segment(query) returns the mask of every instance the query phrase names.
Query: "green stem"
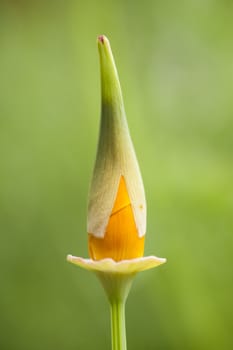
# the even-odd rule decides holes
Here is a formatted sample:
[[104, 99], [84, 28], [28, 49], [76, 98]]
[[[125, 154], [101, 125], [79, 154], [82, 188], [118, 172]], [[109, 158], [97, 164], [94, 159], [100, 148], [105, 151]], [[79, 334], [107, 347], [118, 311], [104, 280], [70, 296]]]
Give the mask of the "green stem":
[[110, 303], [111, 309], [111, 323], [112, 343], [112, 350], [127, 350], [126, 338], [125, 319], [125, 302], [120, 300], [115, 300]]
[[127, 350], [126, 338], [125, 319], [125, 305], [133, 280], [136, 274], [131, 272], [132, 273], [125, 274], [113, 272], [96, 272], [96, 273], [102, 284], [108, 297], [111, 309], [111, 322], [112, 344], [112, 350]]

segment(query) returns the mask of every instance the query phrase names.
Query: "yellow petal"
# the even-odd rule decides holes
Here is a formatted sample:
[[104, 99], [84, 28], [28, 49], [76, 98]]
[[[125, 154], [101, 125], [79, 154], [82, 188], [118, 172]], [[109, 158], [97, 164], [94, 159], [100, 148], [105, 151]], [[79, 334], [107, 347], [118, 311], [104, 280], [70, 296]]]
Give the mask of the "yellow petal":
[[89, 234], [88, 238], [89, 248], [89, 255], [94, 260], [100, 260], [106, 258], [111, 258], [116, 261], [135, 258], [143, 256], [144, 250], [144, 240], [145, 236], [139, 237], [135, 222], [132, 208], [126, 186], [125, 181], [123, 176], [121, 176], [118, 191], [105, 233], [103, 238], [96, 237], [92, 234]]

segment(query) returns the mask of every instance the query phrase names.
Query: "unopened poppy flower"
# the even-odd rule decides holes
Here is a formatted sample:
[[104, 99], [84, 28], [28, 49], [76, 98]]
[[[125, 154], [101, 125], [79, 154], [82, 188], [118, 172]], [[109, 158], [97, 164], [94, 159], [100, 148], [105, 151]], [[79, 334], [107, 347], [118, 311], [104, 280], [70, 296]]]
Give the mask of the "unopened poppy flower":
[[[124, 304], [133, 278], [136, 273], [162, 264], [167, 260], [153, 256], [143, 257], [146, 228], [146, 203], [143, 182], [127, 124], [120, 84], [114, 60], [108, 39], [104, 36], [98, 36], [98, 45], [100, 60], [101, 84], [101, 118], [98, 147], [89, 196], [87, 222], [88, 244], [90, 259], [86, 259], [69, 255], [67, 258], [70, 262], [95, 272], [100, 279], [112, 305], [115, 300], [120, 300]], [[114, 350], [119, 348], [113, 346]]]

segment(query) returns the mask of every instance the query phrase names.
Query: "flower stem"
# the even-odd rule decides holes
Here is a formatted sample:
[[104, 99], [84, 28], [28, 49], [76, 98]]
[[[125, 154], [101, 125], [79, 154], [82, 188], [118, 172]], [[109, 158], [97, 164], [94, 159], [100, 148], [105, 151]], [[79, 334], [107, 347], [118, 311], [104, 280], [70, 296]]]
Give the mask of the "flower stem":
[[126, 338], [125, 321], [125, 306], [128, 295], [134, 278], [136, 273], [132, 272], [127, 273], [105, 272], [100, 272], [96, 272], [96, 273], [104, 288], [108, 298], [110, 304], [111, 312], [111, 324], [112, 346], [112, 350], [127, 350]]
[[112, 300], [110, 304], [111, 308], [111, 325], [112, 345], [112, 350], [127, 350], [126, 338], [125, 319], [125, 301], [118, 300], [114, 300], [113, 302]]

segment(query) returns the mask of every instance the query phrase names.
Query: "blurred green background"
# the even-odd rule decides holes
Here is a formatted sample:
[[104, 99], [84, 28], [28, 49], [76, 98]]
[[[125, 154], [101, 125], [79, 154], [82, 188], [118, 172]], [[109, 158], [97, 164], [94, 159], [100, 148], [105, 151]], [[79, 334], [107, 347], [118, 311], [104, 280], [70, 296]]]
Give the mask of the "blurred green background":
[[168, 259], [166, 266], [138, 275], [127, 303], [127, 324], [128, 348], [133, 350], [176, 349], [205, 350], [233, 350], [233, 237], [233, 27], [233, 4], [230, 0], [150, 1], [101, 1], [57, 0], [52, 1], [0, 0], [0, 277], [0, 350], [45, 350], [110, 349], [110, 328], [108, 304], [100, 285], [92, 274], [68, 264], [65, 259], [68, 253], [87, 257], [86, 211], [87, 195], [96, 149], [99, 122], [100, 98], [99, 65], [95, 37], [104, 33], [110, 39], [118, 68], [124, 96], [129, 125], [143, 175], [148, 204], [148, 225], [145, 255], [154, 254]]

